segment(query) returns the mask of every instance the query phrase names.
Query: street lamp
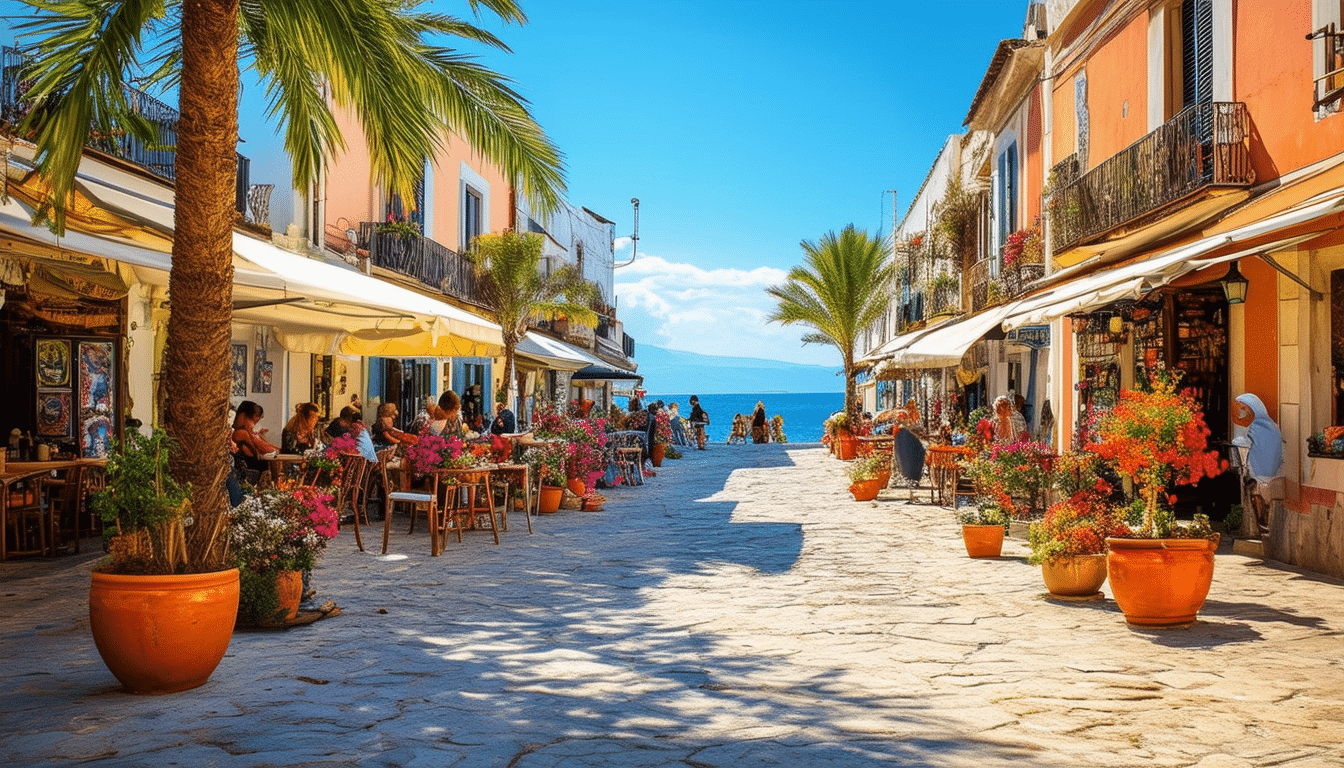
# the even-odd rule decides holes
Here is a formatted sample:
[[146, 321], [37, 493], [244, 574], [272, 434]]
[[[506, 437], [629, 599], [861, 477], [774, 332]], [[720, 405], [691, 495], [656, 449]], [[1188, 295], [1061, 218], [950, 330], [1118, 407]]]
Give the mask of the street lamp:
[[1249, 281], [1239, 272], [1237, 262], [1233, 261], [1226, 276], [1222, 280], [1221, 285], [1228, 304], [1240, 304], [1244, 303], [1247, 293]]

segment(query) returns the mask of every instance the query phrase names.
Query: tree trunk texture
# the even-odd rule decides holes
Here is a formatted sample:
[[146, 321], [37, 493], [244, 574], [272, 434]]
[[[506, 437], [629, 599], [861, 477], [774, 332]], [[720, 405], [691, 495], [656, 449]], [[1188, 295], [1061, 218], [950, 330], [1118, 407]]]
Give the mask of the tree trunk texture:
[[217, 532], [217, 523], [229, 509], [224, 484], [229, 465], [227, 414], [231, 390], [232, 236], [235, 191], [238, 96], [238, 0], [189, 0], [182, 5], [183, 56], [176, 165], [175, 230], [169, 286], [170, 307], [164, 369], [166, 380], [166, 427], [180, 445], [170, 465], [175, 480], [192, 485], [195, 524], [188, 529], [191, 549], [198, 553]]

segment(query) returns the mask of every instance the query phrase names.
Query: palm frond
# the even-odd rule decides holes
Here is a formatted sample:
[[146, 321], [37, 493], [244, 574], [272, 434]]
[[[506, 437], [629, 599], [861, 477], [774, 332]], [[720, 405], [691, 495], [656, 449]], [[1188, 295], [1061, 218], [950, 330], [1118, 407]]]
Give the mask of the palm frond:
[[86, 143], [92, 135], [112, 136], [124, 130], [149, 143], [158, 140], [150, 123], [136, 115], [126, 95], [126, 85], [141, 52], [144, 30], [150, 21], [163, 15], [163, 0], [24, 0], [38, 11], [33, 18], [16, 25], [17, 37], [22, 41], [32, 40], [35, 55], [24, 76], [33, 82], [27, 96], [37, 105], [20, 124], [19, 133], [35, 137], [37, 170], [50, 184], [49, 204], [38, 210], [37, 218], [50, 217], [57, 231], [64, 231], [64, 214], [74, 188], [74, 180]]

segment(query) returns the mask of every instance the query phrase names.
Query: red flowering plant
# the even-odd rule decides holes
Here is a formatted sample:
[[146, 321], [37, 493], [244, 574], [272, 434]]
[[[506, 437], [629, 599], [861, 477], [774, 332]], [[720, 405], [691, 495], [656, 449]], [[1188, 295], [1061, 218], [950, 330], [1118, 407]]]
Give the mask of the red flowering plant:
[[653, 440], [654, 444], [670, 444], [672, 439], [671, 417], [668, 412], [659, 410], [655, 415], [655, 422]]
[[304, 571], [313, 569], [317, 558], [324, 550], [327, 542], [338, 534], [338, 514], [332, 492], [327, 488], [301, 487], [263, 489], [250, 495], [230, 512], [229, 534], [232, 554], [239, 566], [241, 579], [239, 615], [245, 621], [266, 621], [274, 618], [279, 604], [275, 576], [280, 571]]
[[1050, 477], [1050, 464], [1054, 457], [1053, 448], [1043, 444], [1025, 440], [1008, 445], [992, 445], [967, 461], [966, 476], [974, 482], [983, 500], [991, 501], [1010, 516], [1018, 520], [1030, 517], [1036, 510], [1043, 491], [1048, 485]]
[[1105, 552], [1105, 539], [1114, 536], [1128, 536], [1129, 532], [1123, 521], [1123, 514], [1108, 501], [1113, 487], [1097, 474], [1098, 457], [1091, 453], [1065, 453], [1056, 460], [1054, 468], [1055, 487], [1067, 498], [1049, 507], [1042, 520], [1030, 525], [1029, 542], [1032, 552], [1027, 561], [1032, 564], [1048, 564], [1064, 557], [1098, 554]]
[[481, 463], [476, 453], [459, 438], [455, 436], [446, 439], [436, 435], [424, 435], [417, 444], [408, 446], [406, 454], [413, 472], [417, 474], [426, 474], [436, 469], [469, 468]]
[[1150, 380], [1147, 390], [1122, 390], [1118, 404], [1099, 419], [1092, 434], [1091, 450], [1138, 486], [1143, 508], [1142, 527], [1133, 534], [1141, 538], [1202, 537], [1206, 535], [1207, 521], [1197, 518], [1193, 529], [1176, 526], [1169, 511], [1159, 509], [1159, 499], [1169, 483], [1194, 485], [1205, 477], [1214, 477], [1228, 467], [1215, 451], [1208, 450], [1209, 429], [1190, 390], [1177, 391], [1178, 377], [1159, 370]]

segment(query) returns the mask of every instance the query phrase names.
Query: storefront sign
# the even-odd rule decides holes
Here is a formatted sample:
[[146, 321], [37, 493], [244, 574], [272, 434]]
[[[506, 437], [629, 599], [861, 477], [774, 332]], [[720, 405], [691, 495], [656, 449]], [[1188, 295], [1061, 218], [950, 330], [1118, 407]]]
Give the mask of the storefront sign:
[[1007, 333], [1006, 339], [1033, 349], [1040, 349], [1050, 347], [1050, 331], [1049, 326], [1026, 326]]

